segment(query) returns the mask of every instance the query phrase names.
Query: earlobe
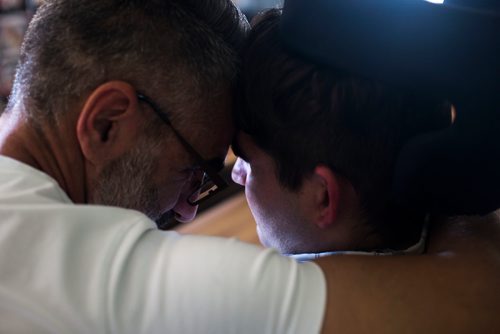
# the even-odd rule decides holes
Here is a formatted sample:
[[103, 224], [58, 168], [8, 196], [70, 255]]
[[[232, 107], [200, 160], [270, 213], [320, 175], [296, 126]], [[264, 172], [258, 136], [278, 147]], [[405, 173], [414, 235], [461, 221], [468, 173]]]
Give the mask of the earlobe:
[[337, 219], [339, 207], [340, 193], [340, 186], [337, 175], [328, 167], [324, 165], [318, 165], [314, 171], [314, 177], [318, 183], [315, 198], [315, 203], [317, 215], [315, 219], [315, 224], [321, 228], [327, 228], [333, 224], [334, 224]]
[[76, 133], [83, 154], [86, 159], [95, 164], [116, 158], [128, 150], [129, 146], [133, 144], [138, 131], [139, 118], [137, 97], [134, 88], [127, 83], [119, 81], [112, 81], [104, 84], [95, 89], [88, 97], [78, 117]]

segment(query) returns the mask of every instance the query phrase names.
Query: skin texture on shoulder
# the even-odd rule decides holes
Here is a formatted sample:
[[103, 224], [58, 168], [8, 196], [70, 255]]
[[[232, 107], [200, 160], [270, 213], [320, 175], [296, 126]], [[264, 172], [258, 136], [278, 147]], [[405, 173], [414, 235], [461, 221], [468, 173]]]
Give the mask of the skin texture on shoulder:
[[498, 317], [500, 294], [498, 279], [500, 275], [500, 220], [497, 212], [481, 217], [459, 217], [444, 219], [435, 223], [427, 254], [418, 256], [390, 257], [381, 257], [343, 256], [319, 259], [317, 263], [323, 270], [327, 279], [328, 299], [322, 333], [496, 333], [500, 331], [500, 321]]

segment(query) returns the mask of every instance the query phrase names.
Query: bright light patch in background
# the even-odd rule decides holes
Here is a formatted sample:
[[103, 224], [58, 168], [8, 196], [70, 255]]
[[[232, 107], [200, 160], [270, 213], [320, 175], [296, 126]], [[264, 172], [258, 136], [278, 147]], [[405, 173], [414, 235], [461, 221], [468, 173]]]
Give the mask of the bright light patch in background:
[[443, 4], [445, 0], [425, 0], [425, 1], [437, 4]]

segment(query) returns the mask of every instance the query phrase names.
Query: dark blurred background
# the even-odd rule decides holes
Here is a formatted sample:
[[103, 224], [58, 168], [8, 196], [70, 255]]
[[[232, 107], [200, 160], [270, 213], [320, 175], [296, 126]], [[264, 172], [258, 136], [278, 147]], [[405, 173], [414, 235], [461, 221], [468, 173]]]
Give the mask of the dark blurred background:
[[24, 33], [29, 22], [40, 1], [33, 0], [0, 0], [0, 111], [2, 111], [7, 100], [11, 87], [19, 55], [19, 51]]

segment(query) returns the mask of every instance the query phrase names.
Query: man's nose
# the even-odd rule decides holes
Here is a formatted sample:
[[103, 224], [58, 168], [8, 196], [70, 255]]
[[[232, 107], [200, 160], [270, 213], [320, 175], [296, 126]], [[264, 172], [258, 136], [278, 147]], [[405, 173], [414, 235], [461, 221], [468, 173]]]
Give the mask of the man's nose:
[[238, 158], [235, 163], [232, 170], [231, 176], [233, 181], [238, 184], [245, 187], [247, 175], [247, 170], [249, 167], [248, 163], [243, 160], [240, 158]]
[[175, 213], [175, 219], [180, 222], [185, 223], [192, 221], [195, 217], [197, 212], [198, 206], [194, 206], [190, 205], [187, 201], [187, 196], [182, 196], [174, 207], [173, 210]]

